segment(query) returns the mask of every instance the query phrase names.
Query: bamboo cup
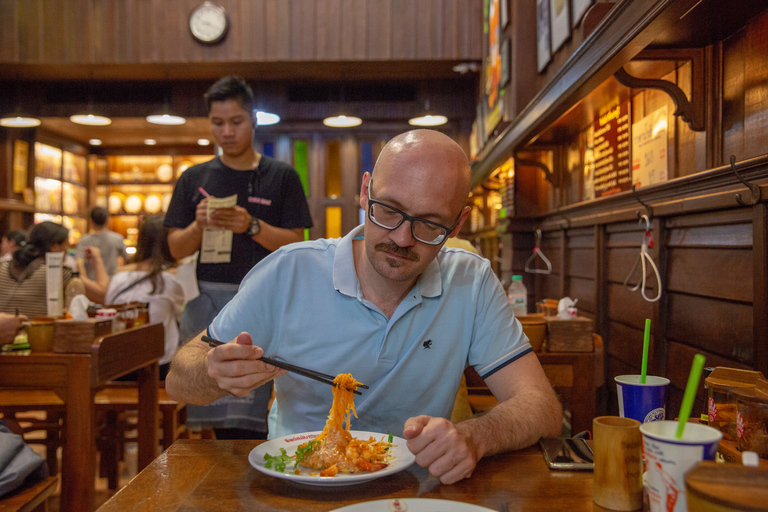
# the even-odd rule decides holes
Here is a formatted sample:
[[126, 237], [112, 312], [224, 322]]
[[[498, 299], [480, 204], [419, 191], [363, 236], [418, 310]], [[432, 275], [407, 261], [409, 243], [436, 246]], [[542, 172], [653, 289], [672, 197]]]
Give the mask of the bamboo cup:
[[594, 455], [593, 486], [593, 501], [598, 505], [608, 509], [620, 511], [631, 511], [641, 509], [643, 505], [642, 460], [642, 436], [639, 429], [641, 423], [635, 419], [612, 416], [602, 416], [593, 419]]

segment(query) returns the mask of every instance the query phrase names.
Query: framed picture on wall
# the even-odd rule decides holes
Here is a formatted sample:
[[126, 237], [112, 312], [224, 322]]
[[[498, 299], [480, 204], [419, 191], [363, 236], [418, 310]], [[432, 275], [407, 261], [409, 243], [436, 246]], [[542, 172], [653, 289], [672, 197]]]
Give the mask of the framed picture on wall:
[[583, 16], [592, 4], [594, 0], [572, 0], [573, 4], [572, 5], [573, 14], [572, 12], [573, 24], [573, 28], [579, 25]]
[[550, 34], [549, 9], [549, 0], [536, 0], [537, 24], [537, 55], [538, 71], [542, 72], [548, 63], [551, 57]]
[[551, 36], [551, 50], [553, 53], [557, 51], [571, 35], [571, 31], [569, 5], [569, 0], [549, 0]]
[[502, 29], [506, 28], [509, 22], [508, 6], [509, 0], [500, 0], [500, 24]]
[[509, 82], [510, 78], [509, 68], [510, 62], [510, 41], [506, 38], [502, 40], [500, 49], [501, 59], [501, 71], [500, 86], [503, 87]]

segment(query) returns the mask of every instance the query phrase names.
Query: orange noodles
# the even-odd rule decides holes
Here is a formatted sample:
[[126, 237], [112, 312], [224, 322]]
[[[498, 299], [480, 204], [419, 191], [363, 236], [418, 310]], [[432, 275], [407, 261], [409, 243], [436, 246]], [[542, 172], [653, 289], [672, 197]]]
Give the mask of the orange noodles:
[[351, 421], [351, 414], [354, 414], [357, 419], [354, 403], [354, 392], [360, 383], [350, 374], [339, 374], [334, 378], [333, 395], [333, 401], [325, 427], [323, 431], [315, 440], [320, 440], [329, 434], [330, 431], [344, 429], [347, 433], [350, 429]]
[[299, 446], [303, 448], [309, 446], [310, 450], [299, 463], [304, 466], [321, 471], [319, 476], [333, 476], [339, 472], [354, 473], [365, 471], [374, 471], [385, 468], [392, 457], [387, 453], [392, 444], [383, 439], [378, 441], [371, 436], [368, 441], [354, 439], [350, 433], [351, 419], [352, 413], [357, 417], [354, 405], [354, 392], [360, 384], [349, 374], [338, 374], [334, 380], [333, 401], [324, 430], [314, 440]]

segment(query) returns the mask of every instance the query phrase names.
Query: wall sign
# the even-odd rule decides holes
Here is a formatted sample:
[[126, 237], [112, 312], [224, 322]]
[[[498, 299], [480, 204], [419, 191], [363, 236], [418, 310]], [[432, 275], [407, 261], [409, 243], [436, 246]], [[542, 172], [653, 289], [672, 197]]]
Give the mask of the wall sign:
[[550, 0], [551, 37], [551, 51], [554, 53], [560, 48], [571, 35], [571, 30], [569, 6], [569, 0]]
[[632, 124], [632, 183], [637, 187], [645, 186], [668, 180], [667, 139], [667, 106], [664, 106], [637, 122]]
[[594, 123], [594, 144], [593, 148], [594, 168], [594, 180], [595, 198], [600, 197], [631, 189], [631, 177], [629, 163], [629, 105], [627, 101], [602, 113]]
[[536, 0], [537, 24], [537, 57], [538, 71], [542, 72], [548, 63], [551, 57], [550, 34], [549, 9], [549, 0]]
[[501, 42], [500, 9], [500, 0], [486, 0], [487, 53], [485, 57], [485, 79], [484, 88], [485, 130], [486, 134], [491, 134], [501, 119]]

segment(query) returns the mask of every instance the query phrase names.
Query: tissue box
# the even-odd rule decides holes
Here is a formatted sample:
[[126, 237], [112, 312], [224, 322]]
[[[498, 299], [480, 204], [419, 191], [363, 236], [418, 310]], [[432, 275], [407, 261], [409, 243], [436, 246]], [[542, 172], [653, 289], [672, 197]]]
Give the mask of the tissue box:
[[551, 352], [590, 352], [594, 351], [593, 335], [593, 321], [589, 318], [577, 316], [569, 320], [562, 320], [556, 316], [546, 316], [548, 331], [548, 339], [547, 350]]
[[98, 337], [104, 336], [112, 333], [112, 319], [90, 318], [84, 321], [66, 320], [56, 320], [54, 324], [54, 340], [53, 351], [59, 353], [90, 353], [94, 340]]

